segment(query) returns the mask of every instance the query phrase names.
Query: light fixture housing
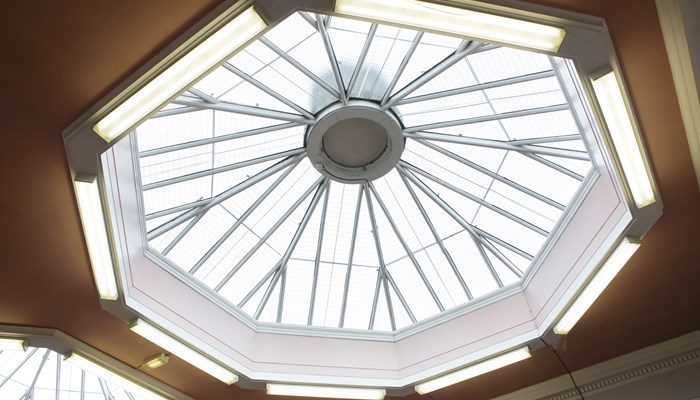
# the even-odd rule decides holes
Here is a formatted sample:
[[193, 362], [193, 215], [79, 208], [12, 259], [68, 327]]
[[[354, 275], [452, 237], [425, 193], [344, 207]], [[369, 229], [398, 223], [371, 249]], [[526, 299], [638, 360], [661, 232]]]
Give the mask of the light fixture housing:
[[637, 139], [631, 115], [626, 106], [618, 77], [614, 70], [609, 66], [591, 76], [592, 84], [610, 136], [630, 190], [638, 208], [644, 207], [656, 201], [650, 175], [647, 170], [642, 153], [642, 147]]
[[130, 325], [131, 330], [194, 366], [227, 384], [232, 384], [238, 381], [238, 376], [226, 368], [181, 341], [166, 333], [162, 330], [140, 318], [133, 321]]
[[27, 345], [26, 347], [26, 342], [24, 339], [6, 338], [0, 338], [0, 351], [26, 351]]
[[94, 277], [100, 298], [104, 300], [116, 300], [119, 294], [114, 271], [111, 253], [100, 196], [98, 180], [94, 177], [88, 178], [79, 177], [75, 182], [75, 189], [90, 259]]
[[305, 385], [289, 384], [267, 383], [267, 395], [280, 395], [325, 398], [351, 399], [374, 400], [382, 400], [387, 392], [383, 389], [352, 387], [328, 386]]
[[495, 370], [528, 358], [531, 356], [528, 347], [522, 347], [485, 360], [484, 360], [448, 374], [441, 376], [419, 384], [415, 386], [416, 392], [420, 394], [428, 393], [454, 384]]
[[165, 353], [160, 353], [147, 359], [146, 359], [142, 365], [143, 368], [150, 371], [156, 369], [165, 365], [169, 362], [169, 358]]
[[167, 400], [168, 398], [159, 394], [136, 383], [112, 371], [77, 353], [72, 352], [64, 360], [83, 370], [114, 384], [131, 393], [137, 395], [141, 398], [148, 400]]
[[607, 258], [603, 264], [565, 312], [553, 329], [556, 334], [564, 335], [568, 333], [627, 262], [640, 246], [640, 240], [624, 237]]
[[93, 128], [105, 141], [109, 142], [131, 129], [145, 118], [164, 104], [171, 98], [184, 90], [193, 82], [207, 71], [220, 63], [237, 49], [266, 28], [266, 24], [251, 6], [223, 26], [155, 77], [96, 123]]
[[566, 33], [564, 29], [557, 27], [475, 11], [434, 4], [415, 0], [397, 0], [389, 2], [381, 0], [335, 0], [335, 11], [340, 14], [405, 26], [411, 26], [475, 39], [482, 42], [503, 44], [544, 51], [556, 52], [559, 48]]

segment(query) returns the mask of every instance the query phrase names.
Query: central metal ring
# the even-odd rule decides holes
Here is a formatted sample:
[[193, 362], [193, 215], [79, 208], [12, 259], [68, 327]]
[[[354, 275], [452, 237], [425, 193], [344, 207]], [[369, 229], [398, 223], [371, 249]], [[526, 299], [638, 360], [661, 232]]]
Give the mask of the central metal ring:
[[374, 180], [383, 176], [396, 166], [404, 150], [404, 140], [401, 126], [397, 119], [390, 113], [382, 110], [379, 105], [368, 101], [353, 100], [344, 105], [339, 103], [327, 108], [320, 113], [315, 124], [308, 129], [306, 139], [307, 154], [314, 167], [322, 174], [334, 180], [345, 183], [361, 183]]

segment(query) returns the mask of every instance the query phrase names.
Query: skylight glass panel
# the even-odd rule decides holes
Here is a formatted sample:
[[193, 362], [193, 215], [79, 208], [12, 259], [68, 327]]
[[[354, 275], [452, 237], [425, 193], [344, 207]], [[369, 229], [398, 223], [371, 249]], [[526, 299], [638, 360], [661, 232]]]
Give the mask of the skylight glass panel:
[[[550, 56], [466, 41], [460, 38], [311, 13], [296, 13], [265, 33], [137, 129], [135, 133], [146, 227], [150, 248], [258, 322], [386, 332], [401, 329], [521, 281], [555, 229], [592, 167], [576, 120], [557, 79]], [[348, 154], [348, 142], [332, 143], [334, 129], [344, 136], [365, 133], [371, 128], [342, 127], [349, 119], [370, 120], [371, 112], [396, 123], [399, 151], [386, 171], [375, 176], [369, 173], [390, 153], [382, 146], [367, 154]], [[355, 140], [358, 149], [388, 145], [369, 136]], [[324, 135], [317, 151], [310, 144], [316, 131]], [[340, 176], [349, 170], [365, 179]], [[334, 114], [350, 107], [354, 114]]]

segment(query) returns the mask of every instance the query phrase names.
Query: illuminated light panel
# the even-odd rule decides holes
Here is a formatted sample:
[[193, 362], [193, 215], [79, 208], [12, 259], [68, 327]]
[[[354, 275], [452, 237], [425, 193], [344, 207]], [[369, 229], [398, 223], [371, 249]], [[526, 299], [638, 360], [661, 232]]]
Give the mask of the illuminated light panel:
[[486, 360], [472, 365], [465, 368], [422, 383], [415, 386], [415, 390], [420, 394], [428, 393], [454, 384], [495, 370], [528, 358], [531, 356], [528, 347], [523, 347]]
[[335, 11], [342, 14], [400, 25], [413, 26], [426, 29], [474, 38], [481, 41], [509, 44], [533, 49], [556, 52], [564, 38], [566, 32], [561, 28], [457, 8], [410, 0], [399, 0], [388, 2], [380, 0], [336, 0]]
[[118, 290], [112, 262], [111, 253], [101, 203], [98, 183], [96, 179], [91, 182], [75, 181], [75, 187], [87, 245], [95, 281], [101, 299], [108, 300], [116, 300], [118, 296]]
[[553, 329], [555, 333], [564, 335], [568, 333], [618, 273], [640, 246], [639, 241], [625, 237], [605, 261], [602, 266], [591, 280], [585, 287], [581, 293], [574, 301]]
[[592, 80], [593, 87], [615, 148], [634, 200], [639, 209], [656, 201], [650, 177], [647, 172], [640, 148], [635, 135], [630, 115], [627, 110], [615, 72], [611, 71]]
[[267, 26], [254, 9], [250, 7], [232, 20], [156, 77], [99, 121], [94, 127], [94, 131], [109, 143], [114, 139], [131, 128], [149, 114], [165, 103], [172, 96], [182, 91], [205, 72], [222, 61], [239, 47], [259, 33]]
[[176, 355], [192, 365], [227, 384], [232, 384], [238, 381], [238, 376], [232, 372], [195, 350], [156, 327], [141, 319], [136, 319], [131, 325], [131, 330], [152, 342], [162, 348]]
[[156, 355], [145, 360], [141, 367], [147, 370], [153, 370], [157, 368], [161, 367], [165, 365], [169, 362], [169, 357], [163, 353], [161, 353]]
[[0, 351], [26, 351], [26, 342], [22, 339], [0, 338]]
[[267, 394], [272, 395], [298, 396], [305, 397], [329, 398], [350, 399], [377, 400], [382, 400], [387, 392], [383, 389], [348, 387], [317, 386], [309, 385], [281, 384], [267, 383]]
[[77, 353], [72, 353], [64, 360], [67, 362], [79, 368], [103, 379], [126, 390], [131, 393], [148, 400], [166, 400], [168, 398], [158, 394], [126, 378], [99, 365]]

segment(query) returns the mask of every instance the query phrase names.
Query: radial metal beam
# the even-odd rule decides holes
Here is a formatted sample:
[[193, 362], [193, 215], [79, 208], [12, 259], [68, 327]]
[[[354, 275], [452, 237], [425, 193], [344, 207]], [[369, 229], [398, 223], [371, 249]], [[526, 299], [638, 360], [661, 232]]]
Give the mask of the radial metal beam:
[[[56, 389], [60, 388], [61, 376], [62, 361], [60, 356], [56, 356]], [[55, 400], [60, 400], [60, 390], [56, 390], [55, 393]]]
[[531, 196], [547, 204], [560, 210], [564, 210], [565, 206], [535, 191], [517, 183], [475, 163], [435, 144], [421, 139], [414, 139], [419, 143], [448, 157], [482, 173], [498, 181], [508, 185], [521, 192]]
[[454, 185], [404, 161], [400, 161], [398, 165], [433, 181], [483, 206], [541, 235], [546, 237], [550, 234], [545, 230], [532, 223], [521, 218], [474, 195]]
[[304, 11], [298, 11], [297, 13], [307, 22], [316, 30], [319, 30], [318, 25], [315, 19], [308, 13]]
[[98, 377], [98, 381], [100, 385], [103, 394], [106, 400], [114, 400], [114, 398], [109, 390], [107, 385], [105, 381], [102, 378]]
[[287, 123], [279, 124], [265, 127], [257, 128], [240, 132], [222, 135], [173, 145], [140, 152], [138, 157], [144, 158], [176, 151], [186, 149], [237, 139], [272, 132], [279, 131], [296, 127], [302, 126], [302, 124], [294, 122], [289, 122]]
[[286, 264], [284, 264], [279, 272], [281, 276], [280, 283], [280, 289], [278, 297], [278, 303], [276, 321], [278, 324], [282, 322], [282, 318], [285, 294], [287, 273]]
[[393, 279], [386, 268], [385, 262], [382, 250], [381, 243], [378, 232], [378, 228], [371, 198], [369, 185], [366, 182], [364, 191], [371, 223], [373, 236], [377, 253], [378, 260], [380, 265], [379, 272], [382, 275], [383, 279], [389, 279], [391, 284], [405, 309], [413, 322], [417, 322], [408, 304], [396, 285]]
[[316, 119], [313, 115], [303, 108], [289, 99], [275, 91], [266, 85], [227, 62], [223, 64], [224, 68], [269, 95], [296, 111], [310, 120]]
[[381, 271], [377, 271], [377, 277], [375, 285], [374, 293], [369, 322], [368, 323], [368, 330], [373, 330], [375, 321], [378, 304], [380, 289], [382, 286], [382, 282], [383, 280]]
[[534, 261], [534, 256], [505, 241], [482, 230], [474, 226], [474, 230], [478, 235], [507, 249], [530, 261]]
[[[468, 232], [477, 247], [479, 246], [483, 246], [491, 252], [505, 264], [511, 262], [505, 258], [501, 252], [497, 251], [492, 244], [481, 235], [479, 234], [478, 230], [469, 223], [453, 209], [441, 198], [436, 194], [426, 185], [406, 169], [401, 166], [397, 166], [397, 170], [420, 189], [449, 215]], [[486, 258], [484, 262], [489, 262]]]
[[385, 204], [371, 181], [367, 185], [379, 204], [398, 240], [414, 266], [425, 286], [441, 312], [444, 311], [444, 307], [425, 274], [404, 238]]
[[316, 17], [317, 21], [318, 30], [320, 34], [326, 51], [340, 96], [340, 100], [343, 104], [347, 104], [348, 99], [346, 94], [344, 85], [338, 63], [327, 29], [326, 24], [324, 20], [326, 17], [317, 13]]
[[142, 186], [142, 190], [146, 191], [163, 187], [191, 180], [209, 176], [213, 176], [217, 174], [258, 164], [283, 158], [292, 157], [305, 153], [307, 149], [303, 148], [299, 148], [271, 154], [223, 166], [205, 170], [184, 175], [147, 184]]
[[306, 154], [300, 154], [293, 157], [290, 157], [264, 170], [250, 178], [223, 192], [209, 199], [204, 203], [183, 213], [154, 229], [148, 233], [148, 239], [151, 240], [186, 221], [198, 214], [205, 212], [213, 207], [271, 176], [285, 168], [300, 161]]
[[505, 266], [513, 272], [518, 278], [522, 278], [523, 272], [502, 253], [499, 249], [494, 246], [492, 246], [490, 250], [499, 260], [503, 262]]
[[[268, 273], [269, 275], [271, 271], [274, 275], [263, 296], [254, 314], [254, 319], [257, 320], [259, 319], [261, 314], [265, 307], [281, 276], [280, 267], [282, 262], [278, 262], [274, 268]], [[269, 277], [267, 274], [264, 280], [260, 282], [265, 282]], [[259, 288], [254, 291], [252, 291], [248, 294], [250, 295], [256, 292]], [[248, 296], [245, 297], [248, 298]]]
[[407, 189], [423, 218], [430, 230], [436, 243], [440, 249], [447, 261], [469, 300], [473, 300], [473, 296], [464, 279], [446, 248], [435, 227], [412, 187], [410, 185], [405, 176], [399, 172], [399, 175]]
[[273, 182], [256, 200], [217, 241], [198, 261], [189, 272], [190, 274], [194, 274], [220, 247], [229, 238], [231, 234], [239, 228], [244, 222], [257, 208], [281, 183], [294, 169], [298, 165], [300, 161], [299, 161], [290, 167]]
[[179, 97], [171, 103], [176, 104], [194, 107], [200, 109], [207, 109], [235, 113], [292, 122], [308, 125], [315, 123], [314, 119], [307, 118], [302, 115], [295, 114], [246, 105], [220, 101], [216, 103], [211, 103], [204, 101], [200, 101], [183, 97]]
[[173, 207], [145, 215], [145, 220], [147, 221], [153, 219], [180, 212], [189, 210], [209, 203], [210, 199], [203, 199], [184, 204], [179, 206]]
[[279, 269], [280, 262], [279, 260], [272, 269], [271, 268], [246, 295], [238, 304], [238, 308], [242, 309], [247, 303], [262, 287], [273, 274], [276, 274]]
[[28, 399], [34, 399], [34, 390], [38, 379], [47, 361], [51, 351], [50, 349], [46, 349], [39, 366], [32, 380], [25, 393], [24, 397]]
[[208, 103], [213, 104], [217, 103], [220, 101], [218, 99], [199, 90], [193, 87], [187, 90], [191, 93]]
[[413, 41], [394, 75], [391, 81], [387, 87], [381, 101], [382, 105], [386, 104], [391, 94], [402, 74], [409, 62], [413, 54], [417, 48], [421, 40], [424, 33], [422, 32], [417, 32], [415, 37], [414, 37]]
[[189, 113], [201, 110], [199, 108], [184, 106], [186, 107], [181, 107], [161, 110], [152, 116], [151, 119], [165, 117], [169, 116]]
[[525, 75], [513, 77], [485, 83], [481, 83], [463, 87], [412, 97], [403, 99], [395, 105], [401, 105], [425, 101], [457, 95], [469, 93], [520, 83], [551, 77], [555, 76], [554, 71], [550, 70]]
[[526, 153], [521, 153], [522, 155], [558, 171], [559, 172], [579, 181], [583, 181], [584, 178], [585, 177], [560, 165], [542, 157], [536, 154]]
[[315, 299], [317, 290], [320, 262], [322, 251], [324, 232], [325, 234], [325, 224], [327, 213], [330, 194], [330, 187], [332, 182], [328, 180], [328, 186], [326, 190], [319, 228], [319, 233], [317, 241], [317, 247], [316, 256], [314, 262], [314, 270], [312, 284], [312, 288], [308, 314], [307, 325], [312, 325], [314, 305], [315, 305]]
[[588, 161], [589, 157], [587, 153], [581, 151], [566, 149], [534, 145], [514, 145], [507, 141], [503, 141], [462, 136], [429, 132], [408, 132], [404, 131], [404, 137], [419, 140], [427, 140], [490, 148], [519, 152], [520, 153], [532, 153], [572, 159]]
[[521, 139], [509, 140], [508, 143], [515, 145], [528, 145], [532, 144], [553, 143], [558, 142], [569, 141], [582, 140], [581, 135], [577, 134], [571, 134], [569, 135], [562, 135], [543, 137], [537, 137], [533, 138]]
[[368, 34], [354, 69], [346, 91], [346, 97], [350, 97], [350, 96], [359, 76], [361, 70], [369, 50], [372, 42], [377, 30], [378, 25], [373, 23], [370, 27]]
[[322, 88], [331, 94], [339, 100], [341, 99], [340, 94], [334, 89], [321, 79], [288, 54], [273, 43], [268, 39], [263, 36], [258, 40], [264, 44], [268, 47], [283, 59], [288, 62], [316, 83]]
[[346, 313], [349, 288], [351, 274], [356, 242], [358, 229], [361, 206], [364, 189], [364, 185], [360, 185], [358, 192], [358, 197], [356, 203], [355, 213], [349, 255], [347, 266], [346, 278], [345, 281], [339, 323], [340, 328], [344, 327], [344, 321]]
[[8, 375], [6, 375], [0, 384], [0, 388], [1, 388], [14, 376], [33, 355], [37, 352], [38, 348], [33, 348], [23, 359]]
[[318, 189], [324, 182], [327, 178], [322, 176], [317, 179], [292, 205], [259, 240], [237, 264], [226, 275], [214, 289], [217, 293], [231, 278], [254, 254], [269, 238], [291, 215], [313, 191]]
[[389, 98], [386, 102], [382, 104], [382, 109], [386, 110], [397, 104], [401, 100], [431, 80], [463, 59], [481, 46], [480, 43], [463, 40], [454, 53], [443, 60], [421, 75]]
[[403, 133], [411, 133], [425, 131], [433, 129], [478, 123], [505, 119], [560, 111], [569, 109], [568, 104], [562, 104], [558, 105], [554, 105], [529, 109], [508, 112], [461, 119], [414, 126], [405, 128]]
[[203, 217], [206, 214], [202, 213], [203, 214], [199, 214], [194, 218], [190, 220], [190, 221], [185, 227], [168, 245], [160, 254], [166, 255], [180, 242]]

